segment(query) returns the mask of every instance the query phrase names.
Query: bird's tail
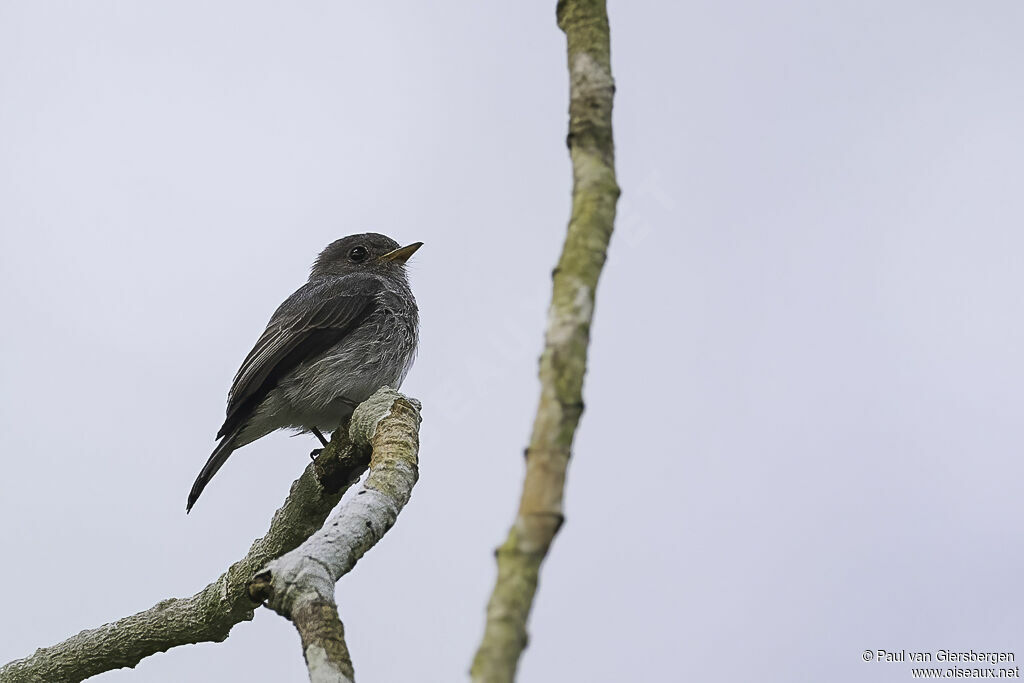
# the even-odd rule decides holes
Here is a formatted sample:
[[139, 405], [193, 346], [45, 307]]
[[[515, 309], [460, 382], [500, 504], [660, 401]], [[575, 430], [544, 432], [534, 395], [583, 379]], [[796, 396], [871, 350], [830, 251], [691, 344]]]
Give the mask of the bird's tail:
[[211, 479], [223, 465], [236, 448], [237, 430], [224, 436], [214, 450], [199, 474], [192, 487], [188, 497], [186, 513], [190, 511], [198, 498]]

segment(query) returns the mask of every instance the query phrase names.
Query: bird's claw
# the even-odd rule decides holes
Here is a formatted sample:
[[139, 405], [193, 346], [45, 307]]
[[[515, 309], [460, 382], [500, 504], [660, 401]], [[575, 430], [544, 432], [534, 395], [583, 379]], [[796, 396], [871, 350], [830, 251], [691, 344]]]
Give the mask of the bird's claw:
[[310, 452], [310, 456], [311, 460], [315, 461], [320, 455], [324, 449], [320, 448], [318, 449], [314, 449]]

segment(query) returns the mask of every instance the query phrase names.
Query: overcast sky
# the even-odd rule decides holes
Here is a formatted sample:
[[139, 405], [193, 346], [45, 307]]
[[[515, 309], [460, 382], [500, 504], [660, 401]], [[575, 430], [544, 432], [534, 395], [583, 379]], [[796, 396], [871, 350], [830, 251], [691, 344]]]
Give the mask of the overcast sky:
[[[1011, 650], [1024, 659], [1021, 533], [1024, 288], [1024, 6], [1015, 1], [665, 2], [611, 2], [620, 215], [598, 296], [583, 416], [568, 480], [566, 522], [545, 565], [519, 678], [526, 683], [649, 681], [908, 681], [910, 664], [863, 663], [863, 650]], [[464, 681], [495, 574], [492, 553], [513, 518], [538, 388], [536, 373], [550, 284], [570, 207], [564, 43], [550, 2], [68, 2], [0, 0], [0, 449], [1, 662], [206, 585], [246, 552], [307, 462], [313, 439], [275, 434], [235, 454], [186, 518], [185, 495], [214, 444], [231, 378], [278, 303], [304, 282], [314, 255], [338, 236], [370, 230], [425, 244], [410, 266], [422, 319], [421, 354], [402, 390], [424, 401], [420, 482], [394, 530], [339, 583], [338, 597], [359, 681]], [[96, 681], [302, 681], [306, 674], [293, 626], [266, 609], [222, 643], [179, 648]]]

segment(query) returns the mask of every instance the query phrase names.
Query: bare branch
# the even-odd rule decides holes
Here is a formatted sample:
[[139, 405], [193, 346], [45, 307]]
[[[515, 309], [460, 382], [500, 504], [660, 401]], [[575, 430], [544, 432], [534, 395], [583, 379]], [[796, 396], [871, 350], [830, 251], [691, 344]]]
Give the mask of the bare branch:
[[544, 349], [540, 362], [541, 395], [527, 452], [527, 469], [518, 513], [506, 541], [497, 549], [498, 577], [488, 605], [485, 632], [473, 663], [470, 675], [475, 683], [512, 683], [520, 656], [527, 643], [526, 623], [536, 591], [540, 566], [563, 520], [563, 491], [572, 442], [583, 409], [582, 390], [596, 289], [612, 232], [619, 189], [615, 175], [611, 116], [614, 88], [610, 64], [609, 28], [605, 0], [559, 0], [557, 8], [558, 24], [567, 36], [570, 95], [568, 144], [573, 165], [573, 206], [567, 236], [553, 280], [553, 289]]
[[336, 582], [354, 567], [356, 563], [393, 525], [408, 500], [418, 477], [418, 431], [420, 423], [419, 404], [386, 387], [358, 407], [351, 421], [350, 434], [353, 441], [370, 443], [372, 447], [369, 473], [363, 486], [354, 497], [345, 502], [326, 525], [297, 548], [273, 561], [250, 583], [250, 595], [293, 622], [301, 637], [303, 650], [312, 683], [349, 683], [355, 678], [334, 596]]
[[274, 514], [267, 534], [254, 542], [245, 557], [234, 564], [215, 581], [191, 597], [164, 600], [147, 610], [91, 630], [86, 630], [54, 646], [38, 649], [32, 656], [10, 662], [0, 670], [0, 683], [47, 682], [77, 682], [109, 670], [137, 665], [144, 658], [180, 645], [225, 640], [234, 625], [253, 618], [254, 603], [248, 595], [248, 585], [253, 575], [270, 560], [296, 547], [318, 529], [344, 493], [366, 469], [369, 458], [367, 442], [352, 444], [346, 429], [338, 429], [329, 445], [292, 485], [286, 503]]

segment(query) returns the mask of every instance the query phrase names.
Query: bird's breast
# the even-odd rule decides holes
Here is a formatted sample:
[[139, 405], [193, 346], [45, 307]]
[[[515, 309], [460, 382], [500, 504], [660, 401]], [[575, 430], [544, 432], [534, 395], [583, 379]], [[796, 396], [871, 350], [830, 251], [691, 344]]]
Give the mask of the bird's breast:
[[417, 341], [416, 323], [388, 309], [378, 309], [337, 343], [316, 359], [302, 364], [281, 385], [292, 405], [302, 412], [328, 408], [343, 399], [357, 403], [364, 401], [384, 384], [397, 389], [404, 380], [415, 356]]

